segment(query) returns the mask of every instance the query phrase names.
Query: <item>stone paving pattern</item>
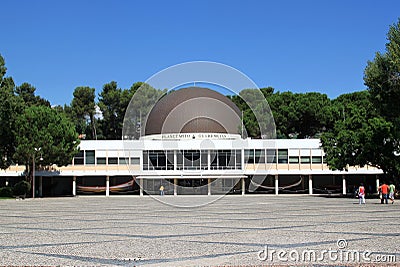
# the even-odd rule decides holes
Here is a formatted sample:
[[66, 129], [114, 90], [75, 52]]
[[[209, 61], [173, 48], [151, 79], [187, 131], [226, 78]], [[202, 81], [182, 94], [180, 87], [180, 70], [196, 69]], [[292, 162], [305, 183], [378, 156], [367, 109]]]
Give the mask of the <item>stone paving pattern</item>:
[[[41, 265], [120, 266], [222, 266], [266, 265], [272, 263], [260, 261], [257, 255], [267, 244], [270, 249], [302, 250], [307, 249], [336, 249], [336, 240], [345, 239], [348, 244], [347, 249], [368, 251], [383, 255], [395, 255], [396, 261], [400, 262], [400, 203], [385, 205], [378, 204], [378, 200], [367, 199], [367, 205], [360, 206], [357, 199], [343, 198], [328, 198], [312, 196], [293, 196], [247, 195], [243, 196], [227, 196], [211, 204], [196, 208], [179, 208], [163, 204], [150, 197], [131, 196], [58, 198], [15, 200], [0, 200], [0, 265]], [[200, 197], [208, 201], [213, 196], [165, 196], [171, 204], [178, 199], [189, 202]], [[285, 262], [272, 262], [278, 264]]]

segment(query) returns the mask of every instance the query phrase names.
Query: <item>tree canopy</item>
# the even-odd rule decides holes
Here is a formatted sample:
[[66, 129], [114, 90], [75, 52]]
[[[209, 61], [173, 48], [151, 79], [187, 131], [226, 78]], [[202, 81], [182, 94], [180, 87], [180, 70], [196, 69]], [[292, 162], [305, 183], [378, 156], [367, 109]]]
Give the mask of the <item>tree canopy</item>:
[[73, 157], [76, 155], [79, 142], [77, 134], [71, 121], [63, 114], [47, 106], [27, 106], [22, 113], [16, 120], [15, 126], [13, 133], [16, 139], [16, 149], [14, 159], [18, 162], [27, 164], [31, 161], [32, 157], [35, 152], [35, 148], [41, 148], [42, 154], [42, 159], [41, 164], [47, 166], [55, 164], [59, 166], [65, 166], [71, 163]]
[[66, 109], [70, 116], [70, 117], [75, 124], [76, 130], [80, 133], [88, 136], [88, 139], [97, 139], [97, 134], [95, 116], [96, 109], [95, 100], [95, 88], [91, 88], [87, 86], [81, 86], [74, 89], [73, 95], [75, 97], [73, 98], [70, 109]]
[[[0, 169], [4, 169], [10, 166], [13, 162], [13, 156], [15, 152], [15, 136], [11, 134], [15, 127], [15, 121], [18, 115], [22, 110], [22, 100], [16, 96], [13, 92], [14, 87], [14, 83], [11, 78], [5, 78], [0, 81], [0, 145]], [[0, 62], [3, 60], [0, 54]], [[0, 64], [0, 69], [2, 68]]]
[[27, 166], [28, 175], [32, 162], [32, 158], [35, 152], [35, 148], [41, 148], [43, 159], [41, 165], [46, 166], [54, 164], [61, 166], [69, 164], [76, 153], [79, 140], [74, 125], [66, 115], [58, 109], [50, 107], [50, 102], [40, 97], [35, 95], [36, 88], [28, 83], [24, 83], [19, 86], [15, 86], [12, 77], [5, 77], [6, 71], [4, 60], [0, 54], [0, 125], [0, 169], [8, 168], [11, 164], [16, 163]]
[[325, 151], [328, 164], [331, 168], [342, 170], [349, 166], [361, 166], [368, 165], [380, 168], [391, 179], [398, 179], [400, 172], [400, 106], [398, 102], [400, 98], [400, 19], [397, 24], [391, 25], [387, 37], [386, 52], [382, 54], [377, 52], [373, 61], [368, 61], [364, 73], [364, 81], [369, 90], [340, 96], [333, 104], [330, 115], [334, 119], [333, 127], [323, 134], [321, 140]]
[[390, 176], [399, 178], [400, 170], [399, 162], [400, 148], [400, 107], [399, 103], [400, 95], [400, 18], [398, 22], [390, 26], [387, 36], [386, 51], [384, 54], [376, 53], [374, 60], [368, 62], [364, 74], [364, 80], [370, 94], [372, 103], [388, 126], [387, 130], [380, 135], [380, 140], [376, 140], [378, 145], [376, 148], [379, 152], [374, 162], [378, 163], [384, 160], [389, 165], [382, 169]]

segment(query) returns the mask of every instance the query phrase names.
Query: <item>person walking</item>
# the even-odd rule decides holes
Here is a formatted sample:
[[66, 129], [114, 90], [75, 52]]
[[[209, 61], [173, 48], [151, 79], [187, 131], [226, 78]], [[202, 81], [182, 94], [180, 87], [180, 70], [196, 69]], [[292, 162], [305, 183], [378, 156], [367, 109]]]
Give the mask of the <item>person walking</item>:
[[394, 204], [395, 193], [396, 189], [395, 191], [395, 186], [393, 182], [391, 182], [389, 186], [389, 199], [390, 199], [392, 204]]
[[159, 189], [160, 191], [160, 196], [164, 196], [164, 187], [162, 184]]
[[363, 184], [364, 183], [361, 183], [358, 189], [358, 194], [359, 202], [360, 206], [362, 204], [366, 204], [365, 197], [365, 188]]
[[379, 188], [380, 193], [382, 194], [381, 203], [382, 204], [384, 204], [384, 201], [387, 205], [388, 203], [388, 199], [389, 187], [384, 181], [383, 183]]

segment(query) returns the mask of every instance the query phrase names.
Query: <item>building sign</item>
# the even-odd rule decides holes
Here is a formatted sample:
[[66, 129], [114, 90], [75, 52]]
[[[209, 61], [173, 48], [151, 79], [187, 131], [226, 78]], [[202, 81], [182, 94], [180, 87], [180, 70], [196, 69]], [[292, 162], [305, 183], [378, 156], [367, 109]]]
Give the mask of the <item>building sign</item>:
[[168, 134], [163, 134], [151, 135], [143, 137], [142, 136], [143, 139], [160, 140], [185, 140], [198, 139], [202, 140], [207, 139], [226, 140], [230, 140], [241, 139], [240, 135], [236, 134], [213, 133], [170, 133]]

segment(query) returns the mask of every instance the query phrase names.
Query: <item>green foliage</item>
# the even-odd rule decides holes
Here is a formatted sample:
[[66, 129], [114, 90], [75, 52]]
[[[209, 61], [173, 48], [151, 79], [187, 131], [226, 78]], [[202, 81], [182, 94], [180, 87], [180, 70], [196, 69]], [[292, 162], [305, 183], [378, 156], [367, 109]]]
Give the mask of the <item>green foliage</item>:
[[73, 94], [74, 97], [72, 101], [70, 109], [65, 109], [70, 115], [69, 117], [75, 122], [76, 129], [79, 134], [85, 134], [87, 139], [97, 139], [97, 135], [95, 115], [95, 89], [88, 87], [76, 87]]
[[0, 189], [0, 197], [12, 197], [13, 195], [13, 188], [11, 187], [3, 187], [1, 188]]
[[15, 91], [16, 95], [20, 97], [24, 101], [25, 105], [29, 105], [29, 106], [33, 105], [37, 105], [37, 106], [41, 105], [50, 107], [50, 102], [40, 97], [35, 95], [36, 88], [31, 85], [28, 83], [24, 83], [19, 86], [16, 87]]
[[[243, 112], [244, 122], [248, 136], [255, 138], [260, 138], [260, 126], [270, 132], [269, 126], [276, 125], [276, 138], [304, 138], [317, 137], [323, 132], [332, 127], [331, 106], [332, 104], [329, 98], [324, 94], [316, 93], [296, 94], [289, 92], [278, 92], [274, 93], [274, 89], [270, 87], [260, 89], [262, 93], [261, 97], [255, 89], [246, 89], [240, 92], [240, 96], [232, 96], [231, 99]], [[265, 97], [269, 105], [268, 108], [261, 98]], [[253, 111], [262, 115], [257, 119]], [[249, 107], [247, 103], [253, 103], [253, 110]]]
[[364, 72], [364, 81], [371, 95], [371, 98], [376, 107], [384, 117], [391, 121], [399, 122], [400, 112], [400, 105], [397, 103], [400, 98], [400, 28], [400, 18], [398, 23], [391, 26], [387, 35], [388, 41], [386, 45], [386, 53], [382, 54], [377, 52], [373, 61], [368, 61], [367, 66]]
[[15, 184], [15, 185], [13, 189], [13, 194], [17, 196], [24, 195], [28, 195], [30, 191], [31, 187], [30, 183], [24, 180], [23, 180]]
[[22, 107], [16, 96], [13, 95], [7, 88], [0, 86], [0, 143], [0, 168], [3, 169], [9, 167], [12, 162], [12, 158], [15, 151], [14, 142], [15, 144], [15, 135], [10, 134], [14, 128], [14, 123], [17, 115], [19, 114]]
[[361, 166], [368, 165], [377, 167], [383, 170], [385, 174], [392, 178], [398, 178], [400, 171], [400, 161], [399, 157], [400, 151], [400, 106], [397, 102], [400, 98], [400, 19], [397, 24], [391, 26], [388, 33], [388, 42], [386, 46], [386, 54], [376, 53], [374, 61], [368, 61], [364, 74], [364, 81], [369, 90], [350, 94], [343, 94], [333, 101], [328, 113], [332, 120], [334, 126], [321, 136], [321, 140], [326, 156], [327, 163], [333, 169], [343, 170], [350, 166]]
[[385, 121], [377, 112], [371, 102], [368, 91], [363, 91], [342, 95], [333, 101], [332, 109], [335, 119], [334, 128], [322, 134], [321, 139], [322, 145], [326, 154], [326, 160], [329, 166], [333, 169], [337, 169], [342, 170], [346, 169], [348, 165], [353, 166], [358, 166], [371, 165], [382, 168], [383, 165], [375, 160], [377, 147], [384, 142], [384, 138], [388, 136], [391, 124]]
[[64, 114], [60, 113], [53, 109], [45, 106], [32, 106], [26, 108], [17, 119], [13, 130], [16, 140], [16, 151], [14, 157], [20, 164], [28, 164], [31, 160], [36, 148], [41, 147], [42, 154], [43, 158], [42, 165], [48, 165], [55, 164], [59, 166], [64, 166], [69, 164], [77, 151], [77, 147], [79, 143], [78, 136], [73, 125], [70, 121]]
[[400, 107], [399, 103], [400, 95], [400, 18], [397, 23], [390, 26], [387, 36], [386, 52], [383, 54], [377, 52], [373, 61], [368, 61], [367, 66], [364, 72], [364, 80], [370, 94], [372, 103], [379, 113], [390, 127], [384, 131], [380, 128], [375, 129], [382, 134], [381, 139], [384, 139], [384, 142], [380, 142], [374, 147], [376, 151], [371, 151], [371, 153], [376, 153], [376, 158], [372, 161], [377, 165], [382, 165], [382, 169], [390, 176], [398, 177], [400, 173], [399, 161], [400, 145]]
[[7, 69], [5, 66], [5, 62], [4, 59], [1, 55], [0, 53], [0, 80], [1, 82], [3, 78], [6, 73]]
[[282, 93], [278, 92], [267, 98], [267, 99], [272, 111], [274, 118], [277, 130], [277, 136], [281, 138], [289, 138], [295, 135], [295, 131], [296, 133], [294, 122], [298, 120], [298, 113], [297, 115], [295, 100], [296, 102], [296, 97], [293, 93], [289, 92], [284, 92]]
[[14, 91], [15, 85], [13, 79], [10, 77], [4, 77], [6, 69], [4, 65], [4, 60], [0, 55], [0, 126], [0, 169], [6, 169], [11, 165], [13, 161], [13, 157], [15, 150], [15, 136], [11, 133], [15, 127], [15, 122], [16, 118], [21, 112], [23, 105], [22, 100], [16, 96], [15, 97]]
[[121, 139], [122, 133], [122, 125], [123, 117], [122, 110], [121, 101], [122, 90], [117, 87], [117, 83], [114, 81], [111, 82], [103, 86], [103, 91], [99, 95], [99, 106], [102, 112], [103, 116], [102, 127], [102, 131], [105, 139], [112, 139], [114, 140]]

